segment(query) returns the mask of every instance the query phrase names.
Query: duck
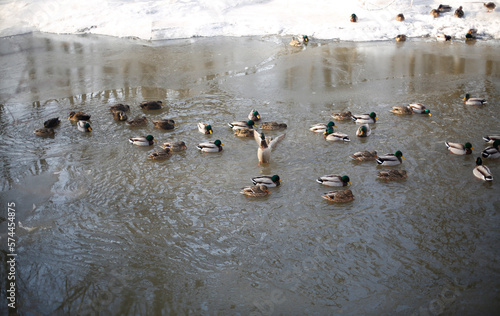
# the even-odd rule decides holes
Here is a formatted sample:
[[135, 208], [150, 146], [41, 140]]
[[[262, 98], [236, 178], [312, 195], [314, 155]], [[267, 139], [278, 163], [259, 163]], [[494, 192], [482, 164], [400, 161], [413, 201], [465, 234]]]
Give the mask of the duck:
[[333, 127], [335, 127], [335, 123], [332, 121], [331, 121], [327, 123], [318, 123], [310, 127], [309, 130], [314, 132], [317, 133], [324, 133], [330, 128], [332, 128], [332, 133], [333, 131]]
[[436, 35], [436, 39], [439, 41], [451, 41], [451, 36], [440, 33]]
[[264, 176], [260, 176], [254, 177], [251, 179], [254, 185], [261, 184], [265, 185], [268, 187], [275, 187], [280, 186], [281, 182], [280, 177], [277, 175], [269, 176], [271, 175], [262, 175]]
[[359, 18], [355, 15], [357, 14], [352, 13], [354, 14], [351, 14], [350, 18], [350, 22], [356, 23], [358, 19]]
[[367, 137], [371, 135], [371, 129], [368, 124], [364, 124], [360, 126], [356, 132], [356, 136], [361, 137]]
[[433, 8], [430, 12], [430, 16], [431, 15], [435, 18], [439, 17], [440, 14], [438, 10], [434, 9]]
[[496, 7], [496, 4], [492, 2], [487, 2], [489, 3], [483, 3], [484, 7], [486, 7], [488, 13], [494, 11]]
[[481, 152], [481, 156], [484, 158], [491, 158], [495, 159], [500, 158], [500, 152], [499, 148], [500, 144], [500, 140], [496, 139], [498, 140], [495, 140], [492, 146], [487, 147]]
[[446, 5], [440, 4], [437, 9], [438, 12], [441, 13], [449, 12], [453, 9], [452, 8], [450, 5]]
[[113, 118], [114, 120], [121, 121], [126, 121], [128, 118], [124, 111], [118, 110], [112, 112]]
[[413, 113], [421, 114], [425, 114], [431, 116], [432, 116], [429, 109], [426, 108], [423, 104], [419, 103], [412, 103], [407, 106], [410, 108]]
[[405, 18], [403, 14], [401, 13], [397, 15], [395, 19], [397, 20], [395, 21], [399, 21], [401, 22], [405, 20]]
[[386, 170], [378, 172], [377, 177], [377, 178], [389, 181], [400, 180], [405, 179], [407, 176], [407, 172], [406, 170], [402, 170], [388, 169], [390, 170]]
[[378, 119], [375, 112], [370, 112], [369, 114], [353, 115], [352, 116], [352, 120], [359, 124], [365, 124], [376, 123], [376, 119], [377, 121]]
[[137, 146], [149, 146], [153, 145], [156, 140], [152, 135], [149, 135], [145, 136], [141, 136], [130, 138], [129, 137], [129, 142]]
[[475, 35], [468, 33], [465, 36], [465, 41], [468, 42], [474, 42], [476, 39]]
[[464, 16], [464, 12], [461, 5], [460, 7], [459, 7], [459, 8], [455, 10], [454, 16], [458, 18], [462, 18]]
[[328, 128], [327, 131], [324, 132], [324, 137], [326, 141], [339, 141], [350, 142], [350, 140], [347, 134], [339, 133], [334, 133], [332, 128]]
[[163, 105], [162, 101], [143, 101], [139, 106], [144, 110], [156, 110], [161, 109]]
[[283, 129], [287, 128], [287, 124], [283, 123], [279, 123], [274, 121], [271, 121], [267, 122], [262, 122], [260, 125], [260, 129], [265, 130], [276, 130]]
[[246, 121], [236, 121], [227, 124], [234, 130], [247, 128], [248, 129], [253, 129], [255, 123], [253, 120], [250, 120]]
[[82, 132], [91, 132], [92, 130], [89, 122], [85, 121], [78, 121], [77, 124], [77, 129]]
[[133, 119], [128, 121], [127, 124], [134, 127], [147, 125], [148, 120], [147, 119], [144, 115], [143, 117], [138, 116]]
[[474, 105], [474, 106], [478, 105], [482, 105], [486, 103], [487, 103], [486, 99], [482, 98], [471, 98], [469, 93], [466, 93], [465, 98], [464, 96], [463, 100], [466, 105]]
[[267, 186], [262, 184], [257, 184], [259, 185], [255, 185], [242, 188], [240, 192], [241, 193], [247, 196], [252, 197], [263, 197], [268, 195], [269, 191]]
[[175, 128], [175, 121], [171, 119], [164, 119], [160, 120], [154, 120], [152, 121], [154, 125], [155, 128], [166, 130], [170, 130]]
[[342, 176], [333, 174], [329, 175], [325, 175], [320, 177], [316, 179], [316, 182], [328, 186], [344, 186], [351, 185], [350, 179], [347, 175]]
[[118, 104], [110, 106], [110, 110], [111, 112], [118, 111], [128, 112], [130, 110], [130, 106], [128, 105], [121, 104]]
[[393, 106], [391, 110], [389, 111], [392, 113], [400, 115], [409, 115], [414, 114], [409, 106]]
[[198, 126], [199, 133], [200, 132], [204, 134], [213, 134], [213, 130], [210, 124], [200, 122], [197, 126]]
[[201, 151], [206, 153], [210, 153], [219, 152], [223, 150], [223, 147], [221, 146], [225, 145], [218, 139], [214, 141], [201, 142], [203, 143], [198, 144], [197, 148]]
[[393, 154], [386, 154], [377, 158], [376, 157], [376, 162], [381, 165], [384, 166], [391, 166], [398, 165], [402, 163], [402, 159], [405, 159], [402, 152], [398, 150]]
[[52, 128], [57, 127], [60, 123], [60, 121], [58, 117], [54, 118], [53, 118], [46, 120], [43, 124], [45, 129], [46, 128]]
[[500, 140], [500, 134], [493, 134], [489, 135], [483, 136], [483, 140], [488, 143], [492, 143], [496, 141], [496, 140]]
[[350, 111], [346, 111], [344, 112], [336, 112], [332, 114], [332, 117], [337, 120], [340, 121], [347, 120], [351, 120], [352, 118], [352, 113]]
[[360, 151], [352, 154], [351, 157], [352, 159], [360, 161], [365, 161], [374, 160], [378, 157], [376, 151]]
[[402, 34], [398, 34], [400, 35], [397, 35], [395, 39], [397, 43], [398, 42], [402, 42], [406, 41], [406, 35]]
[[258, 165], [265, 164], [269, 164], [271, 156], [271, 152], [276, 148], [277, 144], [285, 138], [286, 134], [280, 135], [274, 139], [266, 139], [264, 133], [260, 133], [256, 130], [254, 130], [254, 138], [259, 145], [257, 154], [259, 162]]
[[487, 166], [483, 165], [482, 159], [478, 156], [476, 160], [476, 165], [473, 171], [474, 176], [475, 176], [480, 179], [486, 181], [492, 181], [493, 179], [491, 172]]
[[53, 137], [55, 134], [55, 132], [53, 128], [47, 128], [43, 127], [45, 128], [36, 129], [34, 132], [35, 135], [42, 137]]
[[167, 148], [168, 149], [164, 149], [152, 152], [148, 154], [148, 158], [152, 160], [163, 160], [171, 157], [172, 156], [172, 152]]
[[68, 119], [74, 121], [89, 121], [91, 116], [83, 112], [79, 111], [77, 112], [70, 112]]
[[354, 199], [354, 195], [353, 195], [351, 190], [350, 189], [346, 189], [346, 190], [333, 191], [329, 192], [323, 194], [322, 197], [323, 198], [331, 202], [343, 203], [353, 201]]
[[445, 142], [445, 144], [450, 152], [457, 155], [462, 155], [471, 154], [473, 149], [474, 149], [471, 144], [472, 143], [467, 142], [464, 144], [449, 142]]
[[234, 130], [234, 135], [238, 137], [254, 137], [254, 129], [244, 128], [242, 129], [238, 129]]
[[176, 141], [174, 142], [166, 142], [162, 144], [162, 148], [164, 149], [168, 149], [172, 152], [179, 152], [187, 149], [187, 147], [184, 141]]
[[260, 120], [261, 118], [261, 117], [258, 111], [254, 109], [252, 110], [251, 111], [248, 116], [248, 119], [253, 121], [255, 122]]
[[307, 35], [302, 35], [295, 38], [296, 37], [292, 37], [292, 39], [289, 44], [291, 46], [298, 47], [303, 45], [307, 45], [307, 44], [309, 40]]

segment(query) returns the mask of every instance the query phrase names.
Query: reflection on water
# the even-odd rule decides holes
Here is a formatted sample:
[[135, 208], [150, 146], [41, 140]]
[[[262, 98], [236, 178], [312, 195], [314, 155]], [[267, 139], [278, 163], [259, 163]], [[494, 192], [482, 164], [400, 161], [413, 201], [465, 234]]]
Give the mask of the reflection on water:
[[[31, 35], [2, 39], [0, 63], [6, 75], [0, 83], [0, 162], [2, 203], [16, 201], [18, 228], [18, 292], [21, 313], [60, 314], [297, 314], [401, 314], [416, 315], [483, 311], [490, 314], [500, 307], [495, 292], [500, 282], [494, 263], [499, 260], [497, 213], [500, 207], [498, 182], [485, 183], [472, 177], [475, 158], [484, 147], [481, 136], [499, 132], [500, 62], [497, 42], [469, 44], [414, 41], [403, 43], [313, 43], [305, 49], [293, 48], [280, 38], [215, 38], [171, 41], [154, 44], [116, 38]], [[255, 140], [235, 138], [226, 123], [243, 119], [255, 107], [265, 119], [287, 123], [286, 138], [273, 153], [270, 165], [258, 167]], [[350, 135], [351, 143], [328, 143], [307, 129], [311, 124], [329, 121], [332, 112], [348, 110], [356, 114], [375, 111], [379, 119], [368, 139], [354, 137], [357, 126], [351, 122], [337, 122], [336, 130]], [[407, 158], [399, 168], [408, 170], [407, 181], [388, 183], [375, 179], [380, 168], [374, 163], [355, 163], [347, 157], [357, 150], [393, 151], [400, 149]], [[184, 140], [189, 148], [163, 162], [147, 161], [147, 153], [154, 149], [130, 146], [128, 137], [152, 133], [159, 142]], [[330, 189], [315, 183], [316, 177], [331, 173], [348, 174], [356, 200], [342, 205], [328, 203], [319, 196]], [[160, 131], [151, 126], [134, 128], [112, 120], [108, 107], [117, 103], [131, 104], [130, 116], [145, 115], [150, 119], [173, 118], [178, 126], [172, 131]], [[264, 199], [246, 198], [237, 192], [258, 174], [279, 174], [284, 183]], [[420, 101], [431, 109], [433, 116], [397, 116], [389, 112], [390, 107]], [[91, 113], [93, 133], [82, 135], [66, 117], [73, 109]], [[54, 138], [41, 139], [32, 134], [45, 120], [58, 115], [63, 121]], [[464, 157], [447, 153], [443, 141], [472, 142], [475, 155]], [[198, 142], [221, 139], [225, 145], [222, 153], [202, 154], [194, 147]], [[465, 107], [460, 98], [467, 92], [489, 99], [484, 107]], [[144, 100], [162, 100], [167, 106], [159, 111], [143, 112], [137, 105]], [[212, 136], [201, 135], [195, 127], [198, 122], [210, 122], [216, 131]], [[487, 166], [500, 178], [500, 162], [488, 159]], [[0, 234], [5, 240], [7, 223], [2, 213]], [[267, 133], [277, 137], [281, 131]]]

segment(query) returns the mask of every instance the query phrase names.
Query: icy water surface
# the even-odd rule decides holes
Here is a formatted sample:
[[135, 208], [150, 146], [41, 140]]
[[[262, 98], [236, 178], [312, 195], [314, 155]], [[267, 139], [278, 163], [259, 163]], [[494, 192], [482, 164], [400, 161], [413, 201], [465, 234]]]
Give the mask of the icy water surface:
[[[500, 160], [485, 160], [496, 180], [488, 184], [472, 176], [475, 159], [486, 146], [481, 136], [500, 132], [500, 59], [498, 42], [438, 43], [431, 40], [414, 40], [401, 44], [390, 42], [353, 43], [313, 42], [305, 49], [290, 47], [285, 38], [203, 38], [152, 43], [104, 37], [35, 34], [1, 39], [0, 125], [1, 217], [2, 257], [7, 258], [7, 202], [16, 202], [18, 310], [23, 314], [131, 314], [226, 314], [326, 315], [393, 314], [404, 315], [451, 314], [492, 314], [499, 309], [499, 260]], [[267, 132], [271, 136], [287, 133], [268, 166], [258, 166], [256, 141], [235, 137], [226, 123], [244, 119], [254, 107], [264, 119], [287, 123], [287, 130]], [[336, 130], [350, 135], [349, 143], [330, 143], [307, 129], [313, 124], [330, 121], [332, 112], [348, 110], [357, 115], [374, 111], [379, 119], [368, 139], [357, 139], [355, 122], [336, 122]], [[380, 154], [401, 150], [406, 158], [398, 168], [408, 171], [408, 180], [387, 183], [376, 179], [377, 172], [384, 169], [374, 162], [354, 163], [348, 156], [359, 150], [375, 150]], [[333, 173], [350, 176], [355, 201], [336, 205], [321, 199], [321, 194], [333, 189], [316, 183], [316, 177]], [[251, 177], [263, 174], [279, 174], [283, 182], [265, 198], [245, 198], [238, 190], [251, 183]], [[131, 104], [130, 116], [145, 115], [150, 121], [147, 127], [134, 128], [112, 119], [108, 106], [118, 103]], [[149, 161], [146, 155], [165, 141], [184, 140], [189, 148], [163, 162]], [[433, 115], [398, 116], [389, 112], [392, 106], [420, 102], [429, 107]], [[69, 112], [79, 110], [91, 113], [92, 132], [84, 135], [67, 119]], [[33, 133], [46, 119], [57, 116], [63, 121], [52, 139], [36, 137]], [[472, 142], [474, 155], [456, 156], [448, 152], [443, 142]], [[218, 139], [224, 143], [224, 152], [204, 155], [195, 148], [199, 142]], [[128, 137], [151, 134], [158, 140], [154, 147], [141, 148], [129, 144]], [[177, 125], [171, 132], [154, 129], [151, 119], [173, 118]], [[144, 100], [162, 100], [166, 106], [160, 111], [142, 111], [137, 105]], [[488, 99], [487, 106], [465, 106], [461, 100], [466, 93]], [[197, 122], [211, 123], [215, 131], [211, 137], [197, 132]], [[1, 291], [1, 306], [6, 305], [5, 291]]]

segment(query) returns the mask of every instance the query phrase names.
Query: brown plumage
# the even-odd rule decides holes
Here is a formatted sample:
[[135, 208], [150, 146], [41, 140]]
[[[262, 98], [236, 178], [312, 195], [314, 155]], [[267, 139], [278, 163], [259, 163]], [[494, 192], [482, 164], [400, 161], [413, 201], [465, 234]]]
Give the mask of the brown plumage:
[[350, 189], [346, 189], [346, 190], [333, 191], [325, 193], [322, 197], [327, 200], [333, 202], [342, 203], [349, 202], [355, 199], [354, 198], [354, 197], [351, 190]]
[[70, 112], [69, 117], [68, 119], [74, 121], [78, 121], [82, 120], [85, 121], [89, 120], [91, 116], [83, 112], [79, 111], [77, 112]]
[[52, 128], [58, 126], [60, 123], [60, 121], [58, 117], [56, 118], [52, 118], [44, 122], [44, 127], [47, 128]]
[[41, 129], [36, 129], [34, 132], [35, 135], [42, 137], [53, 137], [55, 134], [54, 130], [51, 128], [39, 128]]
[[266, 130], [275, 130], [287, 128], [287, 124], [283, 123], [280, 123], [272, 121], [270, 122], [262, 122], [260, 126], [261, 129]]
[[153, 121], [154, 126], [159, 129], [168, 130], [174, 129], [175, 128], [175, 124], [174, 120], [168, 119], [163, 119], [161, 120]]
[[130, 110], [130, 106], [128, 105], [121, 104], [117, 104], [109, 107], [111, 112], [117, 111], [121, 111], [126, 112]]
[[401, 22], [405, 20], [405, 18], [403, 14], [401, 13], [396, 16], [396, 21], [401, 21]]
[[486, 7], [489, 13], [490, 12], [492, 11], [495, 10], [496, 6], [496, 4], [492, 2], [487, 2], [489, 3], [483, 3], [484, 7]]
[[407, 177], [407, 173], [406, 170], [400, 170], [390, 169], [388, 170], [380, 171], [377, 176], [379, 179], [383, 179], [388, 181], [401, 180], [406, 178]]
[[397, 35], [395, 39], [397, 43], [398, 42], [402, 42], [406, 41], [406, 35], [400, 34], [398, 35]]
[[360, 161], [367, 161], [374, 160], [378, 157], [376, 151], [358, 151], [360, 152], [353, 153], [351, 156], [352, 159]]
[[128, 121], [127, 124], [131, 125], [129, 126], [134, 126], [134, 127], [138, 126], [142, 126], [147, 125], [147, 121], [148, 121], [146, 117], [145, 116], [141, 117], [138, 116], [133, 119]]
[[157, 110], [162, 108], [162, 101], [145, 101], [140, 104], [140, 107], [145, 110]]
[[461, 6], [455, 11], [454, 16], [458, 18], [462, 18], [464, 16], [464, 12], [462, 8], [462, 6]]
[[128, 118], [124, 111], [118, 110], [112, 112], [113, 118], [114, 120], [121, 121], [126, 121]]
[[439, 17], [440, 14], [438, 10], [434, 9], [432, 11], [431, 9], [430, 15], [431, 15], [435, 18]]

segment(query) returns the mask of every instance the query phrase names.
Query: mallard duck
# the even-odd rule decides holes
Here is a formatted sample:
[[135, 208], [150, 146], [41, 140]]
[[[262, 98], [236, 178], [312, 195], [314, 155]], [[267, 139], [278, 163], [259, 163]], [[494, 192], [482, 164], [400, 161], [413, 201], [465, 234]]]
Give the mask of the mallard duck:
[[422, 114], [426, 114], [430, 116], [432, 116], [430, 112], [423, 104], [419, 103], [411, 103], [413, 104], [409, 104], [408, 106], [411, 110], [413, 113]]
[[111, 112], [117, 111], [121, 111], [126, 112], [130, 110], [130, 106], [128, 105], [121, 104], [117, 104], [109, 107]]
[[401, 151], [397, 150], [394, 154], [386, 154], [382, 156], [379, 156], [376, 160], [378, 164], [385, 166], [392, 166], [397, 165], [402, 163], [402, 159], [405, 159]]
[[149, 159], [156, 160], [163, 160], [171, 157], [172, 156], [172, 152], [167, 148], [168, 149], [164, 149], [149, 153], [148, 156]]
[[121, 121], [126, 121], [128, 118], [124, 111], [117, 110], [112, 112], [113, 118], [114, 120]]
[[400, 115], [409, 115], [414, 114], [409, 106], [393, 106], [391, 110], [389, 111], [392, 113]]
[[144, 110], [156, 110], [161, 109], [163, 105], [162, 101], [143, 101], [139, 106]]
[[397, 43], [398, 42], [402, 42], [406, 41], [406, 35], [402, 34], [398, 34], [400, 35], [397, 35], [395, 39]]
[[199, 132], [203, 133], [204, 134], [212, 134], [213, 132], [213, 130], [210, 124], [204, 123], [198, 123], [198, 128]]
[[153, 145], [156, 140], [152, 135], [146, 135], [148, 136], [144, 136], [134, 137], [129, 139], [129, 142], [137, 146], [149, 146]]
[[271, 122], [263, 122], [260, 124], [260, 128], [263, 130], [274, 130], [283, 129], [287, 128], [287, 124], [283, 123], [279, 123], [274, 121], [269, 121]]
[[484, 7], [485, 7], [487, 8], [487, 12], [491, 12], [491, 11], [495, 10], [496, 6], [496, 4], [492, 2], [487, 2], [489, 3], [483, 3]]
[[175, 142], [169, 142], [163, 143], [162, 148], [167, 149], [168, 149], [173, 152], [179, 152], [187, 149], [187, 147], [184, 141], [177, 141]]
[[345, 111], [347, 112], [336, 112], [332, 114], [332, 117], [337, 120], [340, 121], [347, 120], [351, 120], [352, 118], [352, 113], [349, 111]]
[[378, 157], [376, 151], [360, 151], [352, 154], [351, 157], [352, 159], [360, 161], [365, 161], [374, 160]]
[[436, 39], [439, 41], [451, 41], [451, 36], [440, 33], [436, 35]]
[[238, 129], [234, 130], [234, 135], [238, 137], [254, 137], [254, 129], [244, 128], [242, 129]]
[[327, 131], [324, 132], [324, 137], [326, 141], [340, 141], [349, 142], [350, 140], [347, 134], [339, 133], [334, 133], [332, 128], [328, 128]]
[[476, 37], [473, 35], [469, 33], [468, 32], [465, 36], [466, 43], [467, 42], [472, 42], [476, 40]]
[[500, 152], [499, 148], [500, 144], [500, 140], [495, 140], [492, 146], [486, 147], [481, 153], [482, 157], [485, 158], [494, 158], [492, 159], [500, 158]]
[[261, 184], [265, 185], [268, 187], [273, 187], [280, 186], [281, 182], [280, 177], [277, 175], [269, 176], [271, 175], [263, 175], [265, 176], [260, 176], [254, 177], [251, 179], [254, 185]]
[[350, 22], [354, 22], [353, 23], [357, 22], [358, 18], [356, 15], [357, 14], [352, 13], [354, 14], [351, 14], [350, 18]]
[[349, 202], [355, 199], [354, 198], [354, 197], [351, 190], [350, 189], [346, 189], [346, 190], [333, 191], [325, 193], [321, 196], [325, 199], [332, 202], [342, 203]]
[[400, 21], [401, 22], [405, 20], [405, 18], [403, 14], [401, 13], [396, 16], [396, 21]]
[[307, 44], [309, 40], [307, 35], [302, 35], [300, 36], [296, 37], [298, 38], [293, 37], [289, 44], [290, 45], [296, 47], [302, 46]]
[[320, 177], [316, 179], [316, 182], [328, 186], [344, 186], [351, 185], [351, 183], [349, 177], [345, 175], [343, 176], [332, 174], [330, 175], [325, 175]]
[[474, 106], [478, 105], [482, 105], [486, 103], [487, 103], [486, 99], [482, 98], [471, 98], [469, 93], [466, 93], [465, 98], [464, 96], [463, 100], [466, 105], [474, 105]]
[[332, 133], [333, 131], [333, 127], [335, 127], [335, 123], [332, 121], [331, 121], [327, 123], [318, 123], [310, 127], [309, 130], [314, 132], [317, 133], [324, 133], [330, 128], [332, 128]]
[[253, 120], [249, 120], [247, 121], [235, 121], [231, 123], [228, 123], [228, 125], [234, 130], [232, 131], [239, 129], [253, 129], [255, 124]]
[[36, 129], [34, 132], [35, 135], [42, 137], [52, 137], [56, 134], [55, 133], [53, 128], [39, 128], [41, 129]]
[[454, 16], [458, 18], [462, 18], [464, 16], [464, 12], [462, 8], [462, 6], [461, 6], [457, 9], [456, 10], [454, 14]]
[[82, 132], [91, 132], [92, 130], [89, 122], [85, 121], [78, 121], [77, 124], [77, 129]]
[[367, 137], [372, 134], [370, 133], [372, 132], [370, 127], [368, 124], [364, 124], [360, 126], [356, 132], [356, 136], [361, 137]]
[[379, 179], [383, 179], [388, 181], [401, 180], [406, 178], [407, 177], [407, 173], [406, 170], [400, 170], [390, 169], [388, 170], [380, 171], [377, 176]]
[[211, 141], [200, 143], [197, 147], [200, 151], [210, 153], [223, 151], [223, 147], [221, 146], [225, 145], [219, 140], [214, 140], [216, 141]]
[[267, 185], [259, 184], [242, 188], [240, 192], [241, 193], [247, 196], [252, 197], [263, 197], [268, 195], [269, 193]]
[[58, 117], [54, 118], [52, 118], [48, 120], [45, 121], [43, 125], [44, 125], [44, 128], [50, 128], [57, 127], [60, 123], [60, 121]]
[[258, 158], [259, 162], [258, 165], [270, 163], [271, 153], [276, 147], [279, 142], [285, 138], [286, 134], [282, 134], [274, 139], [266, 140], [264, 133], [260, 133], [256, 130], [254, 130], [254, 137], [256, 141], [259, 145], [258, 152]]
[[452, 8], [450, 5], [446, 5], [440, 4], [437, 9], [437, 11], [441, 13], [449, 12], [453, 9]]
[[457, 155], [462, 155], [471, 154], [473, 149], [472, 145], [468, 142], [464, 144], [448, 142], [445, 142], [445, 144], [450, 152]]
[[248, 119], [253, 121], [255, 122], [260, 120], [261, 118], [261, 117], [258, 111], [254, 109], [252, 110], [251, 111], [248, 116]]
[[492, 181], [493, 179], [493, 177], [488, 167], [482, 164], [482, 160], [479, 156], [476, 160], [476, 165], [474, 169], [473, 170], [473, 174], [478, 178], [485, 181]]
[[435, 18], [439, 17], [440, 14], [438, 10], [434, 9], [433, 8], [430, 12], [430, 16], [431, 15]]
[[493, 134], [491, 135], [483, 136], [483, 140], [485, 140], [485, 142], [492, 143], [496, 141], [496, 140], [500, 140], [500, 134]]
[[91, 116], [83, 112], [79, 111], [77, 112], [70, 112], [68, 119], [74, 121], [78, 121], [82, 120], [83, 121], [89, 121]]
[[128, 121], [127, 124], [134, 127], [147, 125], [148, 120], [147, 119], [144, 115], [143, 117], [138, 116], [133, 119]]
[[175, 128], [175, 121], [171, 119], [164, 119], [160, 120], [152, 121], [155, 127], [156, 128], [166, 130], [170, 130]]
[[377, 121], [378, 119], [375, 112], [371, 112], [368, 114], [356, 115], [352, 115], [352, 120], [359, 124], [363, 124], [376, 123], [376, 119]]

